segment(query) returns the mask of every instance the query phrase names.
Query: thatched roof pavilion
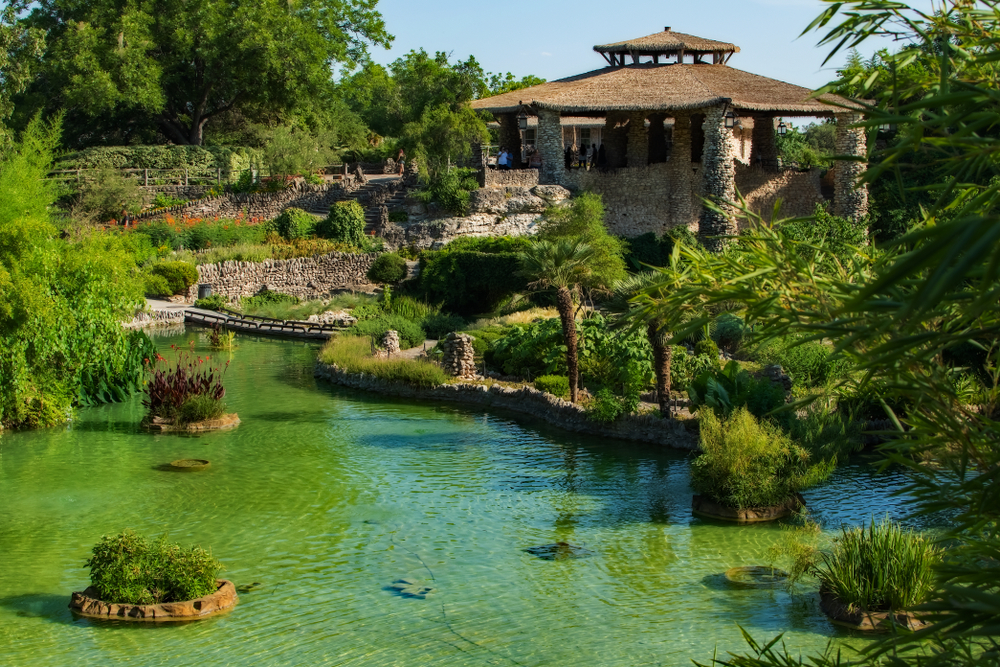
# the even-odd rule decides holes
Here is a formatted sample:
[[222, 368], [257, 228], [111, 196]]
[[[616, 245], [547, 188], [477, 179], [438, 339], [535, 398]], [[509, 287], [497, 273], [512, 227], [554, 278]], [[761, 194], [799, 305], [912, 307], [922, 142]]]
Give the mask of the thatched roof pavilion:
[[[727, 63], [740, 49], [735, 44], [678, 33], [666, 28], [663, 32], [593, 47], [609, 66], [570, 77], [472, 102], [472, 108], [492, 113], [500, 124], [500, 143], [513, 153], [519, 168], [523, 141], [530, 134], [541, 160], [538, 182], [581, 188], [594, 187], [596, 175], [586, 177], [566, 167], [563, 157], [567, 145], [562, 126], [562, 117], [604, 118], [605, 124], [599, 134], [606, 162], [599, 171], [646, 170], [659, 163], [667, 165], [656, 173], [667, 173], [669, 202], [660, 208], [669, 219], [662, 227], [696, 222], [703, 238], [735, 233], [735, 220], [700, 205], [702, 196], [722, 202], [735, 200], [735, 146], [752, 132], [750, 164], [762, 166], [778, 165], [775, 132], [783, 116], [835, 117], [838, 124], [838, 154], [865, 155], [865, 133], [852, 126], [860, 117], [847, 100], [833, 96], [813, 97], [810, 89], [732, 68]], [[838, 164], [834, 201], [837, 214], [860, 218], [867, 213], [867, 194], [854, 186], [864, 164], [856, 162]], [[538, 117], [536, 129], [528, 129], [527, 116]]]

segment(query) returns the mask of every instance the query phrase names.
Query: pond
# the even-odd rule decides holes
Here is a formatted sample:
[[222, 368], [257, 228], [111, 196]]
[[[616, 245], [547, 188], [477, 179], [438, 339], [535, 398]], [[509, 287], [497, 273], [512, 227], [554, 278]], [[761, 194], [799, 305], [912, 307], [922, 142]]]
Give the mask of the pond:
[[[830, 624], [812, 590], [733, 590], [721, 575], [729, 567], [767, 563], [766, 552], [784, 533], [779, 525], [733, 526], [695, 518], [690, 513], [689, 460], [683, 452], [568, 434], [525, 419], [447, 404], [403, 402], [335, 388], [313, 380], [314, 345], [242, 338], [226, 376], [227, 402], [244, 420], [236, 430], [196, 436], [154, 435], [140, 431], [141, 401], [81, 411], [70, 427], [0, 435], [0, 642], [5, 667], [28, 665], [224, 665], [685, 665], [744, 648], [739, 626], [761, 640], [783, 632], [794, 651], [821, 651], [829, 641], [858, 648], [866, 641]], [[67, 608], [70, 593], [89, 584], [84, 562], [99, 536], [126, 528], [212, 549], [237, 585], [257, 584], [229, 615], [199, 622], [151, 627], [74, 618]], [[906, 509], [891, 493], [903, 480], [860, 462], [840, 469], [828, 483], [805, 493], [814, 514], [831, 528]], [[200, 472], [166, 472], [159, 466], [182, 457], [209, 459], [211, 466]], [[206, 355], [204, 332], [189, 331], [155, 339], [161, 348], [195, 339]], [[423, 598], [390, 587], [401, 578], [434, 589]], [[561, 541], [582, 548], [525, 551]]]

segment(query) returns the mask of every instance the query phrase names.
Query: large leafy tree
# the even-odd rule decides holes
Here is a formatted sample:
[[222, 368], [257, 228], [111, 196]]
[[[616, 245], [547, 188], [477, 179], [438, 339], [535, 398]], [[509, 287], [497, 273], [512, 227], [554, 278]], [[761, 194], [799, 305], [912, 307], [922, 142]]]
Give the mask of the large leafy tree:
[[338, 63], [355, 64], [366, 60], [368, 44], [387, 45], [392, 41], [372, 0], [90, 0], [86, 2], [43, 0], [36, 4], [23, 25], [44, 31], [47, 41], [39, 76], [27, 101], [67, 110], [68, 119], [91, 129], [84, 142], [101, 143], [105, 134], [121, 138], [124, 126], [140, 134], [154, 128], [175, 144], [202, 145], [208, 124], [215, 118], [235, 113], [250, 121], [271, 120], [317, 104], [329, 90], [332, 65]]
[[12, 97], [23, 91], [30, 80], [33, 65], [41, 54], [44, 46], [44, 36], [41, 30], [30, 28], [19, 23], [17, 9], [9, 4], [0, 9], [0, 141], [4, 138], [3, 125], [13, 111]]

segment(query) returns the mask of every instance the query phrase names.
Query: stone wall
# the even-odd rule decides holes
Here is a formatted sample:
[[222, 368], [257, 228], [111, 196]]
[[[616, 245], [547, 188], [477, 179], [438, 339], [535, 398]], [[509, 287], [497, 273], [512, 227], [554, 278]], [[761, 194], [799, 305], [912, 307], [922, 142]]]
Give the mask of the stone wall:
[[[867, 186], [859, 183], [859, 178], [868, 166], [865, 162], [839, 161], [834, 175], [835, 181], [834, 214], [861, 221], [868, 213], [868, 193]], [[837, 127], [836, 136], [836, 153], [840, 155], [867, 156], [867, 140], [865, 128], [853, 126], [863, 120], [861, 114], [845, 113], [835, 115]]]
[[409, 385], [382, 380], [369, 375], [348, 373], [332, 365], [317, 363], [314, 376], [342, 386], [423, 401], [430, 400], [454, 401], [478, 406], [505, 409], [533, 416], [565, 430], [606, 437], [650, 443], [679, 449], [692, 450], [697, 449], [697, 437], [686, 430], [680, 421], [664, 419], [653, 413], [625, 416], [610, 424], [600, 424], [589, 419], [581, 406], [529, 387], [514, 388], [496, 384], [491, 385], [464, 383], [447, 384], [428, 389], [415, 388]]
[[[770, 221], [772, 217], [774, 204], [778, 198], [783, 199], [779, 214], [782, 218], [791, 217], [807, 216], [813, 213], [817, 204], [824, 201], [820, 183], [820, 171], [816, 169], [806, 172], [787, 170], [781, 172], [736, 164], [736, 187], [746, 201], [749, 208], [762, 215], [765, 220]], [[739, 220], [741, 228], [746, 225], [746, 221]]]
[[[308, 299], [322, 298], [337, 290], [354, 289], [368, 285], [366, 274], [378, 253], [365, 254], [331, 253], [323, 256], [280, 260], [270, 260], [258, 263], [232, 261], [198, 266], [198, 284], [205, 283], [211, 284], [213, 292], [231, 300], [254, 295], [265, 289]], [[197, 293], [197, 283], [189, 291], [188, 297], [193, 298]]]
[[605, 223], [611, 234], [633, 237], [650, 231], [660, 235], [677, 224], [689, 224], [691, 220], [675, 221], [671, 215], [671, 189], [669, 163], [659, 163], [642, 167], [607, 171], [574, 169], [565, 173], [564, 181], [572, 190], [593, 192], [602, 195], [606, 212]]
[[177, 310], [168, 310], [152, 309], [148, 311], [142, 310], [137, 310], [132, 320], [122, 324], [125, 329], [139, 329], [180, 324], [183, 325], [185, 316], [183, 309]]
[[490, 169], [488, 168], [484, 170], [484, 178], [483, 187], [491, 188], [515, 186], [526, 187], [533, 187], [539, 184], [539, 171], [536, 169], [518, 169], [510, 170]]
[[143, 206], [149, 206], [158, 193], [162, 193], [171, 197], [188, 200], [199, 199], [210, 189], [209, 186], [197, 185], [153, 185], [149, 186], [140, 186], [143, 196]]

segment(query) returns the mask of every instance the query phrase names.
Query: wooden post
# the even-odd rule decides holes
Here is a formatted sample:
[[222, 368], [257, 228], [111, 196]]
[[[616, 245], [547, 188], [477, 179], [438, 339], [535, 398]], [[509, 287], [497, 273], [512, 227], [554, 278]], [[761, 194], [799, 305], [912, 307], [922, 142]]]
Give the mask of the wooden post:
[[149, 185], [148, 180], [148, 169], [144, 167], [143, 172], [143, 176], [144, 186], [148, 186]]
[[186, 167], [184, 170], [184, 185], [188, 187], [189, 182], [188, 177], [188, 170]]
[[220, 184], [221, 184], [221, 168], [217, 168], [217, 185]]

